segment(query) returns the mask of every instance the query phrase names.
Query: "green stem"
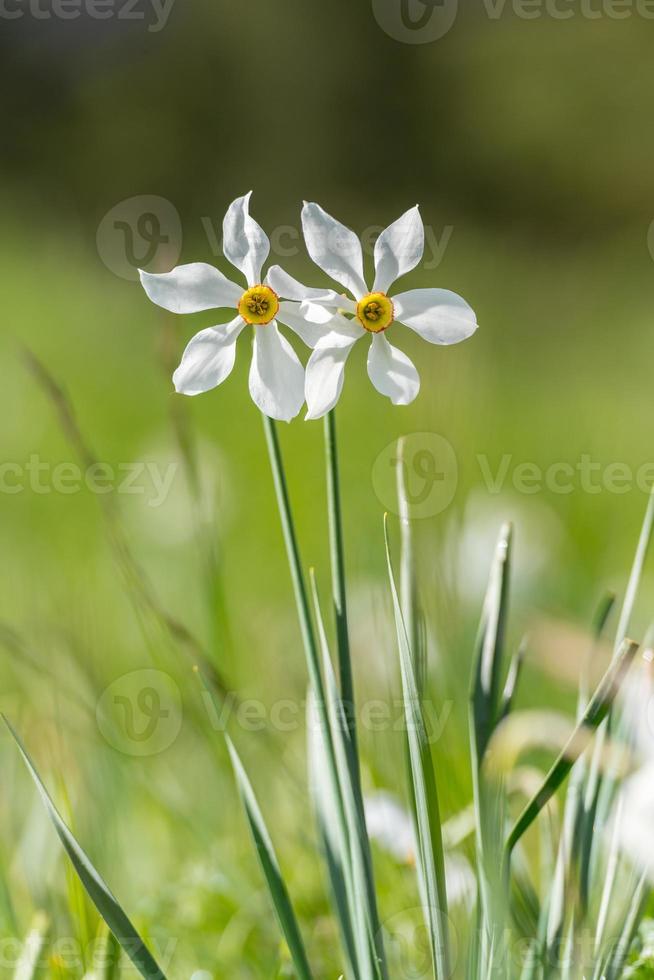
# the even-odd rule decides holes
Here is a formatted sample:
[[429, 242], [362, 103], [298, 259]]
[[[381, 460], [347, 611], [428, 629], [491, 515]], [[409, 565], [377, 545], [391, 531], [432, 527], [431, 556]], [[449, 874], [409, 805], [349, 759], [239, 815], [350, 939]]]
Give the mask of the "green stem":
[[306, 586], [303, 574], [283, 463], [280, 450], [278, 437], [274, 421], [264, 414], [263, 420], [278, 506], [291, 575], [300, 626], [311, 683], [324, 707], [323, 683], [319, 665], [319, 660]]
[[356, 728], [354, 686], [349, 640], [345, 580], [343, 534], [336, 432], [335, 412], [332, 410], [325, 415], [324, 424], [329, 535], [333, 600], [334, 604], [341, 696], [345, 711], [352, 744], [356, 752]]
[[[339, 807], [338, 817], [342, 828], [343, 839], [347, 840], [348, 834], [342, 809], [342, 797], [338, 777], [334, 746], [330, 734], [325, 692], [316, 640], [291, 509], [284, 469], [275, 422], [263, 414], [263, 420], [283, 534], [286, 547], [310, 679], [316, 695], [316, 706], [324, 735], [331, 777]], [[342, 539], [334, 431], [332, 427], [328, 448], [328, 462], [330, 505], [330, 538], [333, 542], [332, 559], [338, 557], [338, 563], [334, 568], [334, 581], [338, 581], [338, 590], [333, 592], [342, 599], [336, 610], [340, 610], [339, 656], [341, 656], [341, 636], [347, 637], [347, 624], [345, 600]], [[377, 961], [372, 975], [377, 977], [377, 970], [385, 980], [387, 975], [380, 924], [376, 904], [369, 843], [366, 837], [362, 844], [365, 866], [365, 882], [372, 933], [370, 937], [376, 948]], [[353, 738], [351, 738], [349, 749], [350, 774], [357, 807], [362, 815], [363, 807], [358, 760]], [[346, 648], [350, 703], [354, 704], [348, 643]], [[353, 712], [347, 711], [347, 718], [353, 723]]]

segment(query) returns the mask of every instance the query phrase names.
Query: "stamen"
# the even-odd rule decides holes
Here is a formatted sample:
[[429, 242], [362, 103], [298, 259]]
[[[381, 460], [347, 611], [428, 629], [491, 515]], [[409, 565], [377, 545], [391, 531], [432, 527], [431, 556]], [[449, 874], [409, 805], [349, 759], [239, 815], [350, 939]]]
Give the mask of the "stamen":
[[387, 329], [393, 321], [394, 313], [392, 301], [383, 293], [377, 292], [363, 297], [357, 305], [357, 317], [363, 328], [373, 333], [377, 333]]
[[264, 325], [270, 322], [278, 312], [279, 306], [278, 297], [270, 287], [263, 285], [256, 285], [248, 289], [242, 296], [238, 306], [239, 313], [247, 323], [258, 325]]

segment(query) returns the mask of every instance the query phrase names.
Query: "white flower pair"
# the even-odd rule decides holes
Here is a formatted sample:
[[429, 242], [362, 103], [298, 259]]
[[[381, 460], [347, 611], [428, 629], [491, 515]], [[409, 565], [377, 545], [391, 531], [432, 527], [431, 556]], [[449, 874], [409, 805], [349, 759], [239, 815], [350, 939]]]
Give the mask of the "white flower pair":
[[[226, 323], [204, 329], [192, 338], [173, 377], [176, 391], [192, 396], [217, 386], [230, 374], [235, 362], [236, 340], [247, 324], [253, 327], [254, 339], [249, 384], [251, 397], [262, 412], [274, 419], [290, 421], [307, 401], [307, 418], [318, 418], [334, 407], [340, 395], [347, 356], [357, 340], [369, 334], [368, 374], [374, 386], [395, 404], [408, 404], [417, 396], [420, 383], [414, 364], [387, 340], [384, 332], [396, 321], [407, 326], [433, 344], [452, 344], [468, 338], [477, 328], [475, 313], [461, 297], [444, 289], [413, 289], [390, 298], [386, 293], [395, 279], [417, 266], [424, 251], [424, 230], [417, 206], [409, 210], [381, 233], [374, 247], [375, 277], [371, 291], [365, 284], [361, 243], [353, 232], [332, 218], [318, 204], [305, 204], [301, 216], [306, 247], [313, 261], [352, 295], [346, 296], [331, 290], [306, 287], [275, 265], [262, 279], [262, 268], [271, 248], [265, 232], [249, 214], [250, 193], [231, 203], [223, 222], [223, 249], [225, 257], [246, 277], [247, 289], [234, 283], [206, 262], [182, 265], [165, 274], [139, 273], [149, 299], [173, 313], [191, 313], [216, 308], [231, 308], [236, 314]], [[278, 321], [292, 330], [313, 350], [305, 370], [288, 340], [279, 332]]]

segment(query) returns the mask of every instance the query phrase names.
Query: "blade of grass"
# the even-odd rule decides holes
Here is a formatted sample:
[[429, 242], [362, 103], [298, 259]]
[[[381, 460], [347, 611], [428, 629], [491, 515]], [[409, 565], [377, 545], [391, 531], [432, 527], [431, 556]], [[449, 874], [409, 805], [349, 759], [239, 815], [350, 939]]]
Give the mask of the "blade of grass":
[[325, 685], [327, 712], [336, 761], [339, 789], [346, 821], [354, 892], [352, 899], [356, 915], [362, 915], [361, 930], [368, 938], [370, 965], [373, 975], [379, 975], [380, 964], [384, 964], [384, 953], [377, 907], [370, 846], [363, 809], [359, 801], [358, 786], [351, 774], [349, 759], [348, 742], [350, 736], [345, 707], [340, 699], [313, 573], [311, 579], [312, 591]]
[[505, 806], [503, 785], [486, 780], [483, 766], [485, 753], [502, 710], [497, 705], [505, 629], [508, 612], [508, 589], [512, 544], [512, 525], [504, 524], [500, 531], [492, 562], [477, 640], [477, 650], [472, 676], [469, 703], [469, 726], [479, 892], [480, 921], [479, 936], [481, 951], [478, 978], [491, 950], [495, 948], [494, 937], [503, 931], [505, 923], [506, 899], [500, 875], [501, 851], [498, 844], [501, 840]]
[[13, 976], [13, 980], [34, 980], [40, 971], [41, 963], [41, 956], [49, 931], [49, 919], [42, 911], [35, 915], [28, 934], [24, 942]]
[[354, 931], [355, 911], [351, 908], [349, 897], [352, 891], [349, 879], [351, 871], [347, 858], [348, 852], [339, 800], [336, 796], [330, 777], [324, 731], [318, 717], [313, 691], [309, 689], [307, 701], [308, 763], [310, 785], [319, 832], [330, 882], [333, 905], [347, 962], [347, 977], [354, 978], [357, 973], [358, 951]]
[[[585, 858], [585, 874], [590, 878], [593, 873], [594, 857], [596, 838], [591, 832], [596, 823], [605, 824], [614, 801], [618, 775], [612, 771], [602, 772], [600, 761], [603, 751], [604, 741], [610, 734], [613, 723], [613, 712], [610, 712], [598, 734], [588, 776], [584, 804], [584, 829], [589, 843], [588, 852]], [[614, 657], [629, 630], [640, 586], [642, 575], [654, 532], [654, 485], [650, 493], [619, 618], [614, 645]], [[588, 879], [582, 886], [586, 894], [590, 888], [592, 883]]]
[[[310, 687], [314, 695], [318, 720], [323, 732], [327, 766], [333, 794], [340, 820], [346, 821], [346, 817], [339, 782], [336, 754], [328, 717], [326, 695], [320, 665], [319, 656], [299, 550], [284, 467], [275, 422], [267, 416], [262, 414], [275, 491], [289, 566], [309, 677]], [[378, 946], [381, 968], [385, 977], [385, 963], [383, 952], [381, 927], [378, 921], [373, 921], [372, 927]], [[365, 948], [369, 937], [360, 935], [354, 922], [353, 931], [359, 949]], [[343, 840], [348, 841], [347, 826], [341, 834]]]
[[17, 734], [3, 714], [2, 719], [7, 727], [34, 782], [46, 810], [65, 850], [89, 897], [106, 923], [143, 977], [147, 980], [166, 980], [165, 976], [133, 925], [84, 851], [64, 822], [47, 791], [31, 759]]
[[518, 649], [511, 659], [502, 696], [501, 703], [498, 714], [498, 723], [508, 716], [512, 709], [526, 654], [528, 640], [525, 636], [522, 640]]
[[405, 438], [403, 436], [398, 443], [399, 457], [397, 461], [396, 476], [400, 534], [400, 602], [410, 647], [415, 660], [415, 671], [419, 691], [421, 695], [425, 678], [425, 652], [421, 630], [421, 612], [419, 606], [410, 511], [406, 482]]
[[[568, 909], [568, 899], [574, 885], [572, 876], [574, 868], [579, 868], [583, 852], [583, 839], [579, 833], [581, 808], [587, 765], [588, 752], [584, 750], [573, 766], [565, 797], [563, 824], [559, 842], [556, 864], [549, 895], [546, 940], [546, 958], [548, 963], [554, 962], [560, 948]], [[602, 599], [593, 621], [592, 640], [580, 670], [577, 710], [577, 723], [581, 720], [589, 699], [588, 686], [589, 669], [614, 602], [614, 596], [610, 593]], [[583, 901], [580, 908], [583, 914], [584, 908]]]
[[508, 585], [512, 544], [512, 526], [505, 523], [500, 532], [491, 569], [479, 633], [477, 662], [473, 679], [472, 696], [475, 752], [477, 767], [481, 766], [485, 751], [498, 719], [498, 699], [505, 629], [508, 613]]
[[411, 788], [415, 806], [418, 856], [424, 888], [428, 904], [427, 911], [431, 952], [435, 977], [444, 980], [451, 975], [449, 938], [444, 860], [439, 804], [431, 751], [416, 679], [413, 660], [406, 631], [393, 571], [386, 518], [384, 526], [387, 566], [397, 633], [406, 726], [409, 745]]
[[626, 639], [618, 652], [617, 658], [611, 663], [568, 741], [545, 778], [542, 785], [521, 813], [508, 836], [505, 847], [507, 860], [516, 844], [544, 807], [570, 772], [579, 753], [580, 735], [589, 729], [596, 729], [607, 715], [638, 648], [637, 644]]
[[[128, 594], [139, 610], [146, 610], [159, 627], [190, 660], [192, 664], [201, 663], [205, 674], [222, 697], [232, 697], [230, 687], [199, 641], [184, 624], [173, 616], [163, 607], [145, 571], [135, 557], [120, 519], [115, 494], [99, 494], [98, 498], [107, 531], [107, 537], [128, 587]], [[73, 406], [67, 394], [44, 365], [29, 349], [24, 349], [24, 355], [28, 368], [50, 401], [56, 413], [62, 432], [78, 456], [83, 467], [88, 471], [98, 464], [98, 460], [85, 439], [76, 418]]]
[[620, 977], [639, 924], [645, 911], [651, 890], [646, 872], [643, 872], [637, 882], [629, 908], [617, 943], [612, 957], [605, 972], [601, 974], [604, 980], [616, 980]]
[[235, 776], [246, 813], [250, 829], [279, 924], [286, 940], [299, 980], [311, 980], [312, 975], [303, 941], [290, 899], [269, 834], [248, 777], [237, 752], [229, 736], [225, 735], [227, 745]]
[[346, 713], [353, 753], [356, 758], [357, 746], [354, 683], [350, 651], [345, 580], [344, 552], [337, 443], [335, 410], [331, 410], [324, 416], [324, 431], [327, 485], [328, 517], [333, 600], [334, 606], [341, 695]]

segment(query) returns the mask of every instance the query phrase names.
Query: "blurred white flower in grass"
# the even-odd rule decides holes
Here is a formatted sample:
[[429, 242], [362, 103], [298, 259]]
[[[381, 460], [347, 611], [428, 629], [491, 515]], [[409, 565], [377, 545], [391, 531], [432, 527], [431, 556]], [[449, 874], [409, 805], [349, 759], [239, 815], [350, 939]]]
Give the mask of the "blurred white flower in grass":
[[622, 851], [628, 856], [635, 866], [646, 872], [654, 884], [654, 759], [627, 779], [623, 785], [614, 813], [614, 819], [618, 821], [617, 831]]
[[654, 653], [648, 642], [642, 659], [632, 670], [624, 686], [621, 705], [627, 736], [633, 747], [639, 768], [623, 783], [614, 812], [619, 842], [622, 850], [638, 868], [647, 872], [650, 879], [654, 884], [654, 676], [653, 668]]
[[[318, 418], [332, 409], [340, 397], [347, 357], [356, 341], [366, 336], [371, 339], [367, 363], [369, 377], [376, 389], [396, 404], [410, 404], [418, 394], [420, 383], [416, 368], [407, 356], [388, 342], [385, 333], [396, 323], [403, 324], [432, 344], [449, 345], [467, 339], [478, 329], [475, 314], [463, 298], [446, 289], [420, 288], [388, 296], [388, 291], [395, 280], [417, 266], [424, 252], [424, 229], [417, 205], [407, 211], [380, 234], [374, 248], [375, 275], [371, 290], [365, 281], [362, 246], [355, 233], [328, 214], [317, 203], [305, 203], [302, 213], [303, 232], [309, 255], [319, 267], [348, 291], [350, 296], [327, 293], [302, 296], [300, 292], [291, 297], [302, 301], [302, 309], [310, 320], [323, 326], [324, 335], [315, 345], [307, 366], [306, 383], [307, 419]], [[276, 271], [270, 269], [270, 281], [275, 289]]]
[[[246, 278], [246, 289], [228, 279], [216, 268], [205, 263], [193, 263], [176, 267], [170, 273], [154, 274], [140, 271], [141, 282], [149, 298], [161, 307], [174, 313], [184, 314], [219, 308], [232, 309], [231, 317], [228, 322], [203, 329], [192, 338], [173, 377], [176, 391], [188, 395], [196, 395], [216, 387], [226, 379], [234, 367], [237, 339], [247, 325], [251, 325], [254, 335], [249, 380], [250, 394], [256, 405], [271, 418], [288, 422], [297, 415], [304, 401], [304, 369], [290, 343], [279, 331], [278, 321], [290, 328], [308, 345], [315, 344], [321, 333], [301, 315], [299, 303], [283, 300], [290, 293], [275, 291], [285, 286], [303, 299], [310, 298], [313, 292], [279, 270], [274, 287], [268, 277], [262, 278], [262, 267], [269, 254], [270, 244], [267, 235], [249, 213], [250, 192], [234, 201], [228, 209], [223, 222], [223, 250], [226, 258]], [[315, 290], [316, 296], [325, 297], [325, 290]]]
[[507, 519], [515, 526], [515, 542], [512, 581], [514, 590], [528, 596], [541, 580], [544, 569], [553, 566], [564, 536], [562, 524], [556, 513], [547, 503], [530, 498], [526, 500], [515, 494], [490, 495], [486, 490], [476, 489], [467, 497], [463, 516], [456, 515], [451, 518], [447, 530], [446, 550], [451, 559], [446, 566], [455, 570], [452, 584], [461, 600], [477, 607], [486, 590], [489, 570], [500, 527]]
[[[409, 813], [400, 801], [392, 793], [381, 790], [366, 796], [364, 803], [366, 824], [370, 838], [395, 859], [399, 864], [415, 864], [415, 840], [413, 824]], [[460, 853], [451, 851], [445, 853], [445, 869], [447, 894], [450, 905], [462, 904], [471, 908], [476, 894], [476, 880], [474, 872], [468, 860]]]

